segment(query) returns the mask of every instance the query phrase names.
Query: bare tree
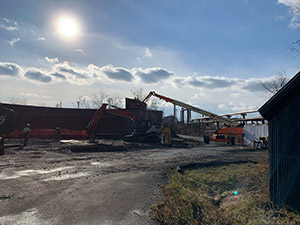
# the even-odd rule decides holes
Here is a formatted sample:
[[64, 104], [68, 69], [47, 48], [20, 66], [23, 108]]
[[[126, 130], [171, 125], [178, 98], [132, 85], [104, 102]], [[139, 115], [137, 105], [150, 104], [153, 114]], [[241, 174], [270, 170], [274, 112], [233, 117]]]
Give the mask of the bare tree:
[[118, 94], [114, 94], [109, 97], [107, 99], [108, 104], [119, 107], [122, 107], [123, 106], [123, 102], [122, 100], [123, 98]]
[[132, 90], [131, 88], [131, 92], [133, 96], [135, 99], [139, 99], [141, 102], [146, 96], [144, 93], [143, 88], [133, 88]]
[[[143, 88], [135, 88], [131, 89], [131, 92], [133, 96], [136, 99], [140, 99], [138, 100], [142, 101], [146, 98], [146, 94], [144, 94]], [[151, 99], [147, 104], [147, 108], [151, 110], [159, 110], [159, 104], [158, 99]], [[164, 104], [163, 107], [164, 109]]]
[[47, 105], [43, 102], [39, 102], [35, 104], [38, 106], [45, 107]]
[[[298, 29], [299, 28], [299, 24], [300, 8], [300, 1], [298, 0], [289, 0], [287, 5], [290, 7], [290, 13], [293, 14], [293, 18], [291, 22], [291, 24], [293, 27]], [[299, 45], [300, 47], [300, 39], [297, 40], [293, 42], [292, 41], [292, 46], [288, 48], [292, 51], [298, 54], [300, 54]]]
[[100, 90], [99, 92], [92, 95], [91, 101], [93, 108], [100, 108], [105, 101], [107, 100], [108, 96], [105, 92], [106, 91]]
[[[159, 110], [159, 102], [158, 101], [160, 100], [156, 99], [151, 99], [153, 100], [150, 100], [148, 104], [147, 103], [148, 109], [153, 110]], [[163, 107], [161, 108], [164, 108], [164, 104]]]
[[91, 97], [87, 96], [78, 96], [76, 102], [74, 102], [72, 103], [74, 107], [79, 108], [95, 108], [97, 109], [101, 107], [103, 103], [107, 103], [118, 107], [122, 107], [123, 105], [122, 97], [118, 94], [114, 94], [108, 95], [102, 90], [101, 89], [98, 93], [94, 93]]
[[8, 97], [6, 102], [13, 104], [26, 105], [27, 105], [27, 103], [28, 99], [26, 98], [11, 97]]
[[78, 96], [76, 102], [74, 103], [73, 101], [72, 104], [75, 108], [85, 108], [89, 109], [92, 108], [92, 103], [89, 97], [87, 96]]
[[263, 88], [267, 91], [272, 94], [275, 94], [287, 83], [288, 79], [286, 75], [286, 74], [285, 70], [284, 72], [280, 73], [269, 81], [262, 81], [260, 82]]

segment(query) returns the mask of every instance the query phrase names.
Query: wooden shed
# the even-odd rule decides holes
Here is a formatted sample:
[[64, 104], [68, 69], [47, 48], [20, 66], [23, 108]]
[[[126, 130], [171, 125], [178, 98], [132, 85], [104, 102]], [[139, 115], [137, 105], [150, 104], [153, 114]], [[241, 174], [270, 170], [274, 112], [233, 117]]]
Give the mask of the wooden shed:
[[269, 169], [270, 185], [270, 200], [278, 206], [288, 205], [300, 211], [300, 71], [278, 92], [263, 105], [259, 110], [260, 114], [269, 121], [269, 149], [270, 147], [269, 159], [270, 171]]

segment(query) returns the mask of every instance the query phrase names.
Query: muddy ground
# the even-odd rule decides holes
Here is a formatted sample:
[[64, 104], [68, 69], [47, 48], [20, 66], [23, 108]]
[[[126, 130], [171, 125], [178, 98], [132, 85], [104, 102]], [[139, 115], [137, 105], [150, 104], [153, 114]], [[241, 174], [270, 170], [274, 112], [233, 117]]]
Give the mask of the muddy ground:
[[[183, 168], [200, 164], [249, 161], [256, 161], [267, 158], [267, 151], [255, 150], [240, 146], [232, 146], [224, 144], [194, 145], [194, 147], [166, 147], [145, 145], [129, 146], [129, 149], [117, 147], [122, 145], [118, 142], [112, 142], [116, 147], [109, 152], [82, 152], [77, 150], [87, 145], [86, 141], [56, 142], [45, 140], [31, 140], [28, 147], [18, 151], [15, 144], [20, 144], [22, 140], [9, 141], [10, 147], [6, 149], [6, 154], [0, 157], [0, 225], [15, 224], [29, 225], [56, 224], [60, 225], [71, 224], [98, 224], [102, 225], [120, 224], [124, 225], [141, 224], [156, 224], [150, 217], [150, 206], [162, 198], [161, 189], [168, 182], [166, 174], [170, 169]], [[75, 148], [77, 152], [70, 151]]]

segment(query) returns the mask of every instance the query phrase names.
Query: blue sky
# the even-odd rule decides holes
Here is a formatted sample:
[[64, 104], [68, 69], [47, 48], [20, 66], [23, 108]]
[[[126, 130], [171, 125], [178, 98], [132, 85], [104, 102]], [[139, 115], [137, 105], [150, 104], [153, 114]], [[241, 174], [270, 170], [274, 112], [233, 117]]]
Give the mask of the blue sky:
[[[243, 110], [256, 109], [270, 97], [260, 86], [258, 82], [268, 80], [279, 72], [286, 71], [289, 78], [299, 71], [299, 56], [289, 49], [299, 38], [298, 13], [293, 4], [300, 4], [299, 0], [192, 0], [188, 1], [170, 0], [130, 0], [74, 1], [2, 0], [0, 10], [0, 83], [0, 101], [6, 102], [12, 99], [27, 99], [27, 104], [55, 106], [61, 100], [64, 107], [72, 107], [78, 96], [85, 96], [87, 100], [94, 94], [103, 89], [108, 95], [118, 94], [123, 97], [131, 97], [131, 88], [143, 88], [145, 93], [151, 90], [217, 113], [225, 113]], [[78, 32], [72, 37], [67, 38], [58, 32], [58, 19], [68, 16], [72, 18], [78, 28]], [[172, 106], [165, 105], [167, 115]]]

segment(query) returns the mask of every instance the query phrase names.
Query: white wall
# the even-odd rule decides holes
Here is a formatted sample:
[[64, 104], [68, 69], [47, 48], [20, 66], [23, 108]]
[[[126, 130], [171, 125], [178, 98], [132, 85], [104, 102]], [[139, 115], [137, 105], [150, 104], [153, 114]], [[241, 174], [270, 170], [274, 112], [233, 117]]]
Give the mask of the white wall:
[[251, 145], [252, 147], [254, 139], [259, 139], [259, 137], [264, 137], [268, 136], [268, 125], [257, 125], [253, 124], [253, 125], [248, 124], [244, 126], [244, 130], [245, 134], [244, 139], [244, 144], [247, 145]]

